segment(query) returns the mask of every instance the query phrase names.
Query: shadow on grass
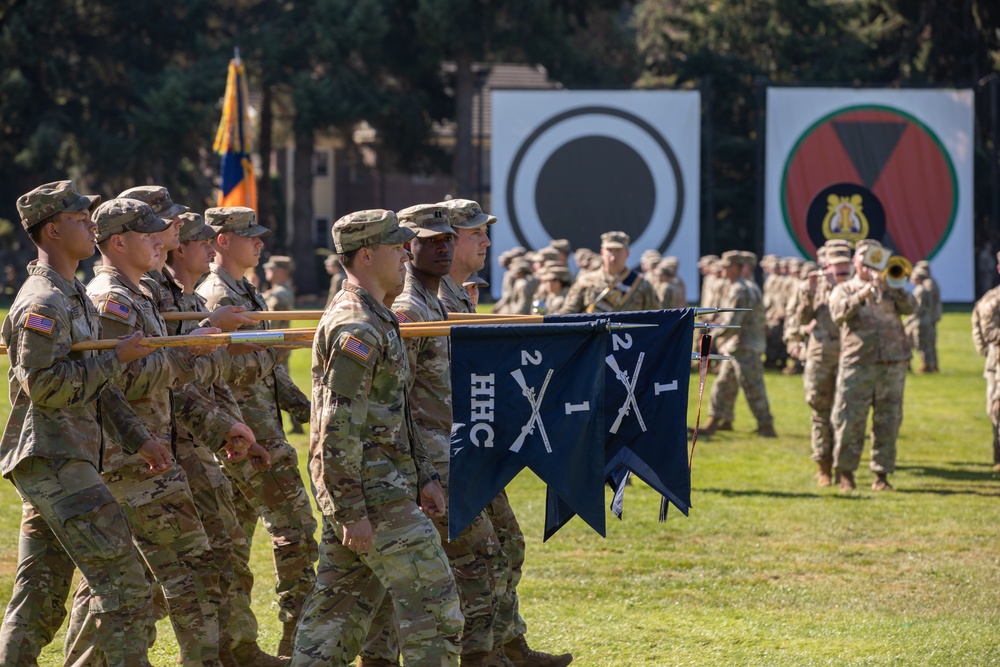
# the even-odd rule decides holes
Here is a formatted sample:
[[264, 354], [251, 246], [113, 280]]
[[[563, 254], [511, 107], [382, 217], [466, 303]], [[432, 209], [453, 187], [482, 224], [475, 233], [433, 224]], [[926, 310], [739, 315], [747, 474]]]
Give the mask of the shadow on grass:
[[[987, 482], [997, 480], [992, 470], [984, 465], [985, 469], [981, 471], [958, 468], [948, 468], [920, 465], [897, 466], [897, 471], [905, 471], [916, 476], [925, 477], [936, 477], [944, 480], [955, 481]], [[969, 464], [956, 464], [960, 466]]]
[[774, 490], [736, 489], [703, 488], [693, 487], [692, 491], [717, 494], [726, 497], [763, 497], [809, 499], [817, 500], [830, 498], [848, 500], [863, 500], [868, 498], [854, 494], [840, 494], [835, 491], [828, 493], [811, 493], [778, 491]]

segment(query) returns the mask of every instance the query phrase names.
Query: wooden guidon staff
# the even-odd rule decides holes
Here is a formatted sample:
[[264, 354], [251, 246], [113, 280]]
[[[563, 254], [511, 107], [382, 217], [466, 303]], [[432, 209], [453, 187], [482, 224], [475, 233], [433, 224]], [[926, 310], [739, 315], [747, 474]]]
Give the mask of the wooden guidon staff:
[[[153, 348], [235, 344], [246, 343], [267, 346], [294, 346], [312, 343], [317, 328], [302, 328], [210, 334], [155, 337], [143, 338], [142, 344]], [[400, 325], [402, 337], [406, 338], [430, 336], [448, 336], [452, 325], [444, 321], [405, 323]], [[538, 323], [542, 321], [542, 316], [489, 316], [461, 322], [464, 324], [515, 324]], [[71, 347], [71, 351], [105, 350], [114, 348], [118, 343], [116, 338], [77, 342]], [[0, 346], [0, 354], [7, 354], [6, 346]], [[183, 315], [188, 313], [177, 313]]]
[[[293, 310], [291, 311], [247, 311], [240, 313], [251, 319], [257, 320], [294, 321], [303, 320], [317, 321], [321, 319], [324, 311], [320, 310]], [[448, 320], [474, 321], [501, 318], [509, 320], [515, 320], [522, 323], [532, 323], [541, 321], [540, 316], [526, 315], [504, 315], [485, 313], [448, 313]], [[199, 312], [165, 312], [160, 315], [166, 321], [185, 321], [192, 320], [199, 321], [206, 318], [211, 313]]]

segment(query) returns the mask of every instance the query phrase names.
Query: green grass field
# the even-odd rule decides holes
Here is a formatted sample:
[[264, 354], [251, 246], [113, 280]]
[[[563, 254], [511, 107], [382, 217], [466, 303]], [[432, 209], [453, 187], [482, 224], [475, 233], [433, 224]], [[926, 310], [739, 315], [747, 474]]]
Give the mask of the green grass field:
[[[809, 450], [809, 412], [803, 398], [801, 378], [769, 373], [766, 379], [779, 439], [757, 439], [749, 433], [756, 427], [743, 399], [738, 400], [736, 431], [699, 441], [693, 468], [693, 508], [688, 518], [673, 510], [667, 523], [657, 523], [658, 498], [639, 481], [627, 492], [624, 521], [609, 519], [607, 539], [602, 539], [576, 519], [547, 543], [541, 543], [545, 488], [531, 473], [522, 473], [508, 489], [529, 544], [525, 572], [519, 591], [532, 646], [557, 652], [572, 651], [580, 667], [704, 665], [816, 666], [907, 665], [976, 666], [1000, 663], [1000, 485], [991, 472], [990, 425], [985, 413], [982, 363], [971, 345], [968, 309], [946, 314], [939, 330], [940, 375], [908, 377], [897, 473], [891, 478], [898, 491], [888, 495], [867, 491], [872, 478], [864, 464], [858, 475], [859, 491], [846, 498], [832, 489], [817, 490]], [[255, 599], [265, 649], [273, 652], [280, 634], [274, 601], [270, 553], [263, 528], [258, 529], [254, 553]], [[0, 483], [0, 598], [8, 599], [16, 560], [19, 501], [10, 483]], [[154, 665], [172, 666], [177, 652], [169, 625], [163, 622], [152, 654]], [[293, 357], [293, 377], [308, 392], [309, 352], [297, 351]], [[61, 665], [61, 634], [43, 655], [41, 665]], [[690, 418], [693, 424], [698, 383], [693, 379]], [[291, 436], [302, 455], [308, 447], [305, 436]]]

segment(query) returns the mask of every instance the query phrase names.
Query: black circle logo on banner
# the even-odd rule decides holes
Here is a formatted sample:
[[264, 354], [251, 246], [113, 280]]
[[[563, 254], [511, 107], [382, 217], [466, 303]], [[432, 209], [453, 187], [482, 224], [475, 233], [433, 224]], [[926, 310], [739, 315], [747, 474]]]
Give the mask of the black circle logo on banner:
[[626, 142], [610, 137], [597, 126], [592, 133], [570, 138], [550, 152], [538, 170], [533, 192], [535, 210], [543, 232], [550, 238], [568, 238], [574, 247], [591, 247], [603, 232], [614, 229], [627, 232], [634, 242], [655, 223], [667, 225], [656, 246], [663, 252], [667, 249], [678, 232], [684, 207], [683, 177], [677, 157], [662, 135], [644, 119], [616, 108], [593, 106], [573, 109], [556, 115], [538, 126], [518, 148], [509, 170], [505, 193], [508, 215], [519, 244], [532, 248], [528, 226], [535, 223], [518, 215], [516, 198], [517, 178], [528, 152], [543, 134], [562, 122], [582, 116], [604, 116], [626, 121], [652, 140], [671, 169], [676, 195], [669, 219], [661, 222], [653, 219], [658, 197], [665, 197], [664, 193], [658, 191], [654, 170], [643, 156]]
[[886, 217], [883, 205], [875, 194], [867, 188], [855, 183], [843, 182], [826, 187], [817, 194], [810, 203], [806, 217], [806, 226], [810, 239], [817, 248], [830, 239], [843, 239], [854, 243], [864, 238], [883, 239], [886, 229]]
[[[639, 237], [652, 216], [656, 199], [656, 187], [648, 165], [634, 149], [619, 140], [603, 136], [584, 136], [567, 142], [554, 151], [544, 163], [537, 178], [535, 192], [536, 211], [547, 233], [553, 238], [567, 237], [575, 248], [584, 247], [609, 229], [608, 224], [613, 223], [614, 229], [626, 232], [634, 239]], [[601, 156], [601, 161], [595, 161], [593, 156]], [[615, 196], [605, 196], [610, 190]]]

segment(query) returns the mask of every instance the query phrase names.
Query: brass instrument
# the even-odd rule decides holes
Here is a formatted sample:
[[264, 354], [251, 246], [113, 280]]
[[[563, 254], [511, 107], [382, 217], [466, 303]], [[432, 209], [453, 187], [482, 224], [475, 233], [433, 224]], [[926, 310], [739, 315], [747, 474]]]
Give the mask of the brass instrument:
[[913, 269], [911, 262], [901, 255], [894, 255], [889, 258], [885, 267], [882, 272], [882, 276], [888, 286], [892, 288], [903, 288], [908, 282]]

